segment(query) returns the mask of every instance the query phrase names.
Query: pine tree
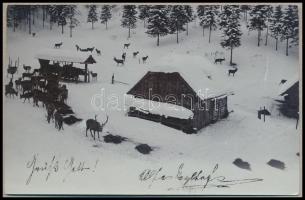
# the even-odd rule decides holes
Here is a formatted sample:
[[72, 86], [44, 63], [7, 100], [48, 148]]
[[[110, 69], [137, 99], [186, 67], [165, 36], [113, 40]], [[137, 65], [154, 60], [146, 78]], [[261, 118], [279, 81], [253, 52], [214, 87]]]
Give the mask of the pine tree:
[[187, 22], [187, 16], [184, 7], [181, 5], [174, 5], [169, 7], [170, 11], [169, 20], [169, 29], [171, 34], [177, 33], [176, 34], [177, 43], [179, 43], [179, 32], [187, 30], [184, 27], [184, 26]]
[[167, 7], [163, 5], [155, 5], [150, 7], [149, 13], [147, 29], [146, 33], [153, 37], [157, 37], [157, 46], [159, 46], [159, 40], [160, 36], [164, 36], [168, 34], [169, 33], [168, 26], [169, 26], [168, 11]]
[[258, 32], [258, 46], [260, 46], [261, 36], [261, 30], [262, 32], [265, 27], [266, 29], [266, 20], [265, 5], [256, 5], [258, 6], [254, 6], [250, 12], [250, 16], [251, 16], [249, 29], [252, 30], [257, 30]]
[[186, 14], [187, 17], [186, 22], [186, 35], [188, 35], [188, 23], [189, 23], [194, 20], [194, 16], [192, 7], [189, 5], [185, 5], [184, 7]]
[[247, 18], [248, 14], [248, 12], [247, 14], [248, 10], [251, 10], [251, 6], [247, 5], [241, 5], [240, 8], [243, 12], [244, 14], [244, 19], [247, 23]]
[[283, 15], [281, 6], [280, 5], [276, 7], [274, 12], [271, 17], [270, 26], [271, 35], [276, 41], [276, 52], [278, 49], [278, 40], [281, 34], [283, 24], [282, 23], [282, 15]]
[[76, 19], [76, 15], [80, 15], [80, 14], [79, 10], [78, 10], [76, 5], [69, 5], [68, 8], [67, 18], [69, 19], [70, 35], [71, 38], [72, 36], [72, 29], [79, 24], [79, 22], [77, 18]]
[[101, 13], [100, 20], [101, 18], [101, 23], [105, 24], [103, 23], [105, 23], [106, 27], [107, 30], [107, 24], [109, 20], [110, 20], [112, 16], [111, 11], [112, 7], [109, 5], [105, 5], [103, 6], [102, 7]]
[[205, 25], [209, 27], [209, 42], [210, 44], [212, 28], [216, 28], [217, 26], [216, 27], [217, 22], [218, 6], [206, 6], [205, 9], [204, 14], [202, 18], [202, 23], [204, 27]]
[[121, 26], [125, 28], [128, 28], [128, 38], [130, 38], [130, 29], [135, 29], [136, 27], [136, 20], [137, 22], [136, 16], [137, 12], [136, 10], [136, 6], [134, 5], [125, 5], [123, 8], [123, 13], [121, 22]]
[[56, 5], [48, 5], [47, 7], [47, 11], [49, 15], [49, 18], [50, 30], [52, 30], [52, 26], [54, 22], [55, 23], [57, 22], [58, 14], [59, 16], [58, 11], [58, 9], [57, 11]]
[[266, 47], [268, 42], [269, 28], [271, 20], [271, 18], [273, 11], [273, 7], [269, 5], [266, 5], [265, 7], [266, 23], [266, 34], [265, 45]]
[[219, 24], [220, 28], [223, 32], [221, 44], [222, 47], [230, 50], [230, 65], [232, 65], [232, 61], [233, 49], [239, 47], [241, 44], [240, 37], [242, 34], [240, 27], [241, 27], [240, 22], [240, 10], [237, 6], [231, 5], [233, 6], [223, 6], [223, 9], [220, 15], [220, 20]]
[[204, 23], [204, 19], [205, 7], [207, 6], [199, 5], [197, 8], [197, 15], [200, 21], [200, 26], [202, 26], [203, 30], [203, 37], [204, 35], [204, 30], [205, 26]]
[[286, 40], [286, 56], [288, 56], [289, 41], [289, 39], [292, 39], [291, 44], [297, 44], [298, 42], [299, 21], [298, 16], [298, 7], [296, 6], [289, 5], [288, 8], [285, 9], [282, 20], [283, 23], [281, 35], [281, 41]]
[[98, 21], [96, 9], [98, 7], [95, 5], [89, 5], [89, 10], [87, 20], [87, 22], [91, 22], [92, 24], [92, 31], [94, 28], [94, 24], [97, 20]]
[[145, 28], [146, 20], [149, 16], [149, 12], [150, 6], [146, 5], [140, 5], [138, 6], [139, 14], [139, 19], [143, 20], [144, 24], [144, 28]]

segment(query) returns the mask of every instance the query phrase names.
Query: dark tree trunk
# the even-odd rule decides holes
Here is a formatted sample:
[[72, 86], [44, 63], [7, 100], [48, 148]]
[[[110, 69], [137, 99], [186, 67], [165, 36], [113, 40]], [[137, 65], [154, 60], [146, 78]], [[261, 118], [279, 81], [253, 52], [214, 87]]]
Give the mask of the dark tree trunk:
[[159, 33], [157, 36], [157, 46], [159, 46]]
[[64, 34], [64, 26], [63, 22], [61, 26], [62, 28], [62, 34]]
[[204, 26], [202, 26], [203, 28], [203, 38], [204, 36]]
[[186, 34], [188, 37], [188, 22], [186, 25], [187, 30], [186, 28]]
[[94, 28], [94, 22], [92, 20], [92, 31]]
[[289, 38], [287, 38], [286, 41], [286, 56], [288, 56], [288, 42]]
[[107, 29], [107, 19], [105, 23], [106, 25], [106, 31]]
[[267, 46], [268, 40], [268, 35], [269, 33], [268, 32], [269, 26], [267, 26], [266, 35], [265, 46]]
[[29, 34], [31, 34], [31, 11], [29, 7], [29, 14], [28, 12], [29, 22]]
[[144, 22], [144, 29], [145, 27], [145, 19], [143, 20]]
[[232, 65], [232, 59], [233, 51], [233, 47], [231, 46], [230, 60], [230, 65]]
[[44, 29], [45, 17], [45, 7], [43, 5], [42, 9], [43, 13], [43, 27]]
[[276, 52], [278, 49], [278, 38], [276, 38]]
[[32, 14], [32, 20], [33, 26], [35, 23], [35, 19], [34, 21], [35, 17], [35, 11], [33, 9]]
[[128, 38], [130, 38], [130, 25], [129, 27]]
[[176, 32], [177, 40], [177, 45], [179, 42], [178, 37], [179, 31], [178, 30], [178, 26], [176, 22], [176, 28], [177, 34]]
[[258, 46], [260, 46], [260, 34], [261, 32], [258, 28]]
[[209, 30], [209, 44], [210, 42], [211, 34], [212, 28], [211, 24]]

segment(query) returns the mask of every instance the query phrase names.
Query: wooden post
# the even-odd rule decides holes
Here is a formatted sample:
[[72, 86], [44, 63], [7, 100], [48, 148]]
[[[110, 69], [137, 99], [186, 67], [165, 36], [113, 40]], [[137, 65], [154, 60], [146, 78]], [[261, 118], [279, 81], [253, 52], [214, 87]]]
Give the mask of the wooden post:
[[87, 82], [88, 69], [87, 62], [85, 65], [85, 82]]

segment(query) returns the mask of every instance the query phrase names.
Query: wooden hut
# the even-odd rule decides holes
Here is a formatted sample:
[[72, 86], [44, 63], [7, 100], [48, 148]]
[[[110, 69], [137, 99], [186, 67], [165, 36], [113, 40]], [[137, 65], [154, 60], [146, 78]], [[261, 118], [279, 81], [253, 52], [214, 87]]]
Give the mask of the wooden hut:
[[[46, 49], [48, 50], [43, 50], [34, 57], [38, 59], [40, 66], [40, 72], [45, 75], [51, 74], [55, 74], [59, 75], [62, 80], [68, 80], [78, 82], [79, 80], [79, 76], [83, 76], [83, 82], [90, 82], [90, 77], [88, 69], [88, 65], [96, 63], [95, 59], [91, 55], [79, 53], [72, 52], [59, 49]], [[84, 68], [80, 68], [83, 66], [84, 64]], [[78, 65], [79, 67], [73, 66]]]
[[[192, 57], [190, 58], [195, 65], [200, 65], [197, 67], [193, 67], [185, 65], [181, 67], [172, 66], [159, 66], [151, 67], [149, 71], [127, 92], [128, 95], [132, 95], [133, 97], [177, 105], [192, 111], [194, 116], [182, 119], [178, 117], [168, 116], [163, 116], [160, 113], [159, 121], [164, 124], [180, 129], [187, 130], [183, 132], [195, 132], [210, 124], [215, 122], [228, 116], [228, 95], [231, 93], [226, 90], [222, 90], [221, 86], [217, 85], [213, 75], [200, 64], [202, 64], [201, 59], [197, 60]], [[133, 107], [130, 113], [134, 112], [135, 108]], [[136, 109], [138, 114], [142, 109]], [[156, 118], [156, 116], [151, 116], [151, 118]], [[183, 58], [184, 62], [188, 61]], [[208, 65], [212, 64], [204, 62]], [[180, 61], [180, 66], [183, 65]], [[146, 119], [150, 117], [147, 115]]]
[[280, 110], [285, 116], [294, 118], [298, 118], [299, 116], [299, 78], [300, 77], [296, 76], [295, 77], [290, 80], [289, 80], [283, 84], [280, 88], [279, 95], [284, 98], [283, 99], [281, 102], [282, 103], [280, 106]]

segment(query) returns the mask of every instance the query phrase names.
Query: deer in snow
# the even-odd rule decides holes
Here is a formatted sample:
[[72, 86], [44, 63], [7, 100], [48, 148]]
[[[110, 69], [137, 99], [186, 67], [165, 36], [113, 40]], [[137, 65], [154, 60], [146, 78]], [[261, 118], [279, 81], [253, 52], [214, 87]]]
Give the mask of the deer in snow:
[[[95, 135], [96, 131], [98, 134], [98, 138], [100, 138], [99, 133], [100, 132], [102, 132], [104, 127], [107, 123], [109, 118], [107, 114], [107, 118], [106, 121], [101, 124], [96, 120], [96, 116], [95, 114], [95, 119], [88, 119], [86, 122], [86, 138], [87, 136], [87, 131], [90, 130], [91, 135], [94, 139], [95, 141]], [[92, 131], [93, 129], [94, 134], [93, 136]]]
[[114, 60], [117, 64], [117, 65], [121, 64], [124, 65], [124, 60], [118, 59], [115, 57], [114, 56]]
[[232, 69], [228, 70], [228, 74], [230, 77], [231, 72], [233, 75], [233, 77], [236, 72], [237, 72], [238, 68], [234, 68], [236, 69]]
[[124, 50], [126, 46], [127, 50], [130, 45], [130, 43], [126, 43], [128, 44], [124, 44]]
[[217, 64], [219, 62], [221, 65], [222, 63], [225, 59], [226, 58], [217, 58], [216, 60], [215, 58], [214, 64]]
[[54, 48], [60, 48], [63, 43], [63, 42], [59, 43], [55, 43]]
[[144, 56], [146, 57], [142, 57], [142, 60], [144, 64], [148, 58], [148, 56]]

